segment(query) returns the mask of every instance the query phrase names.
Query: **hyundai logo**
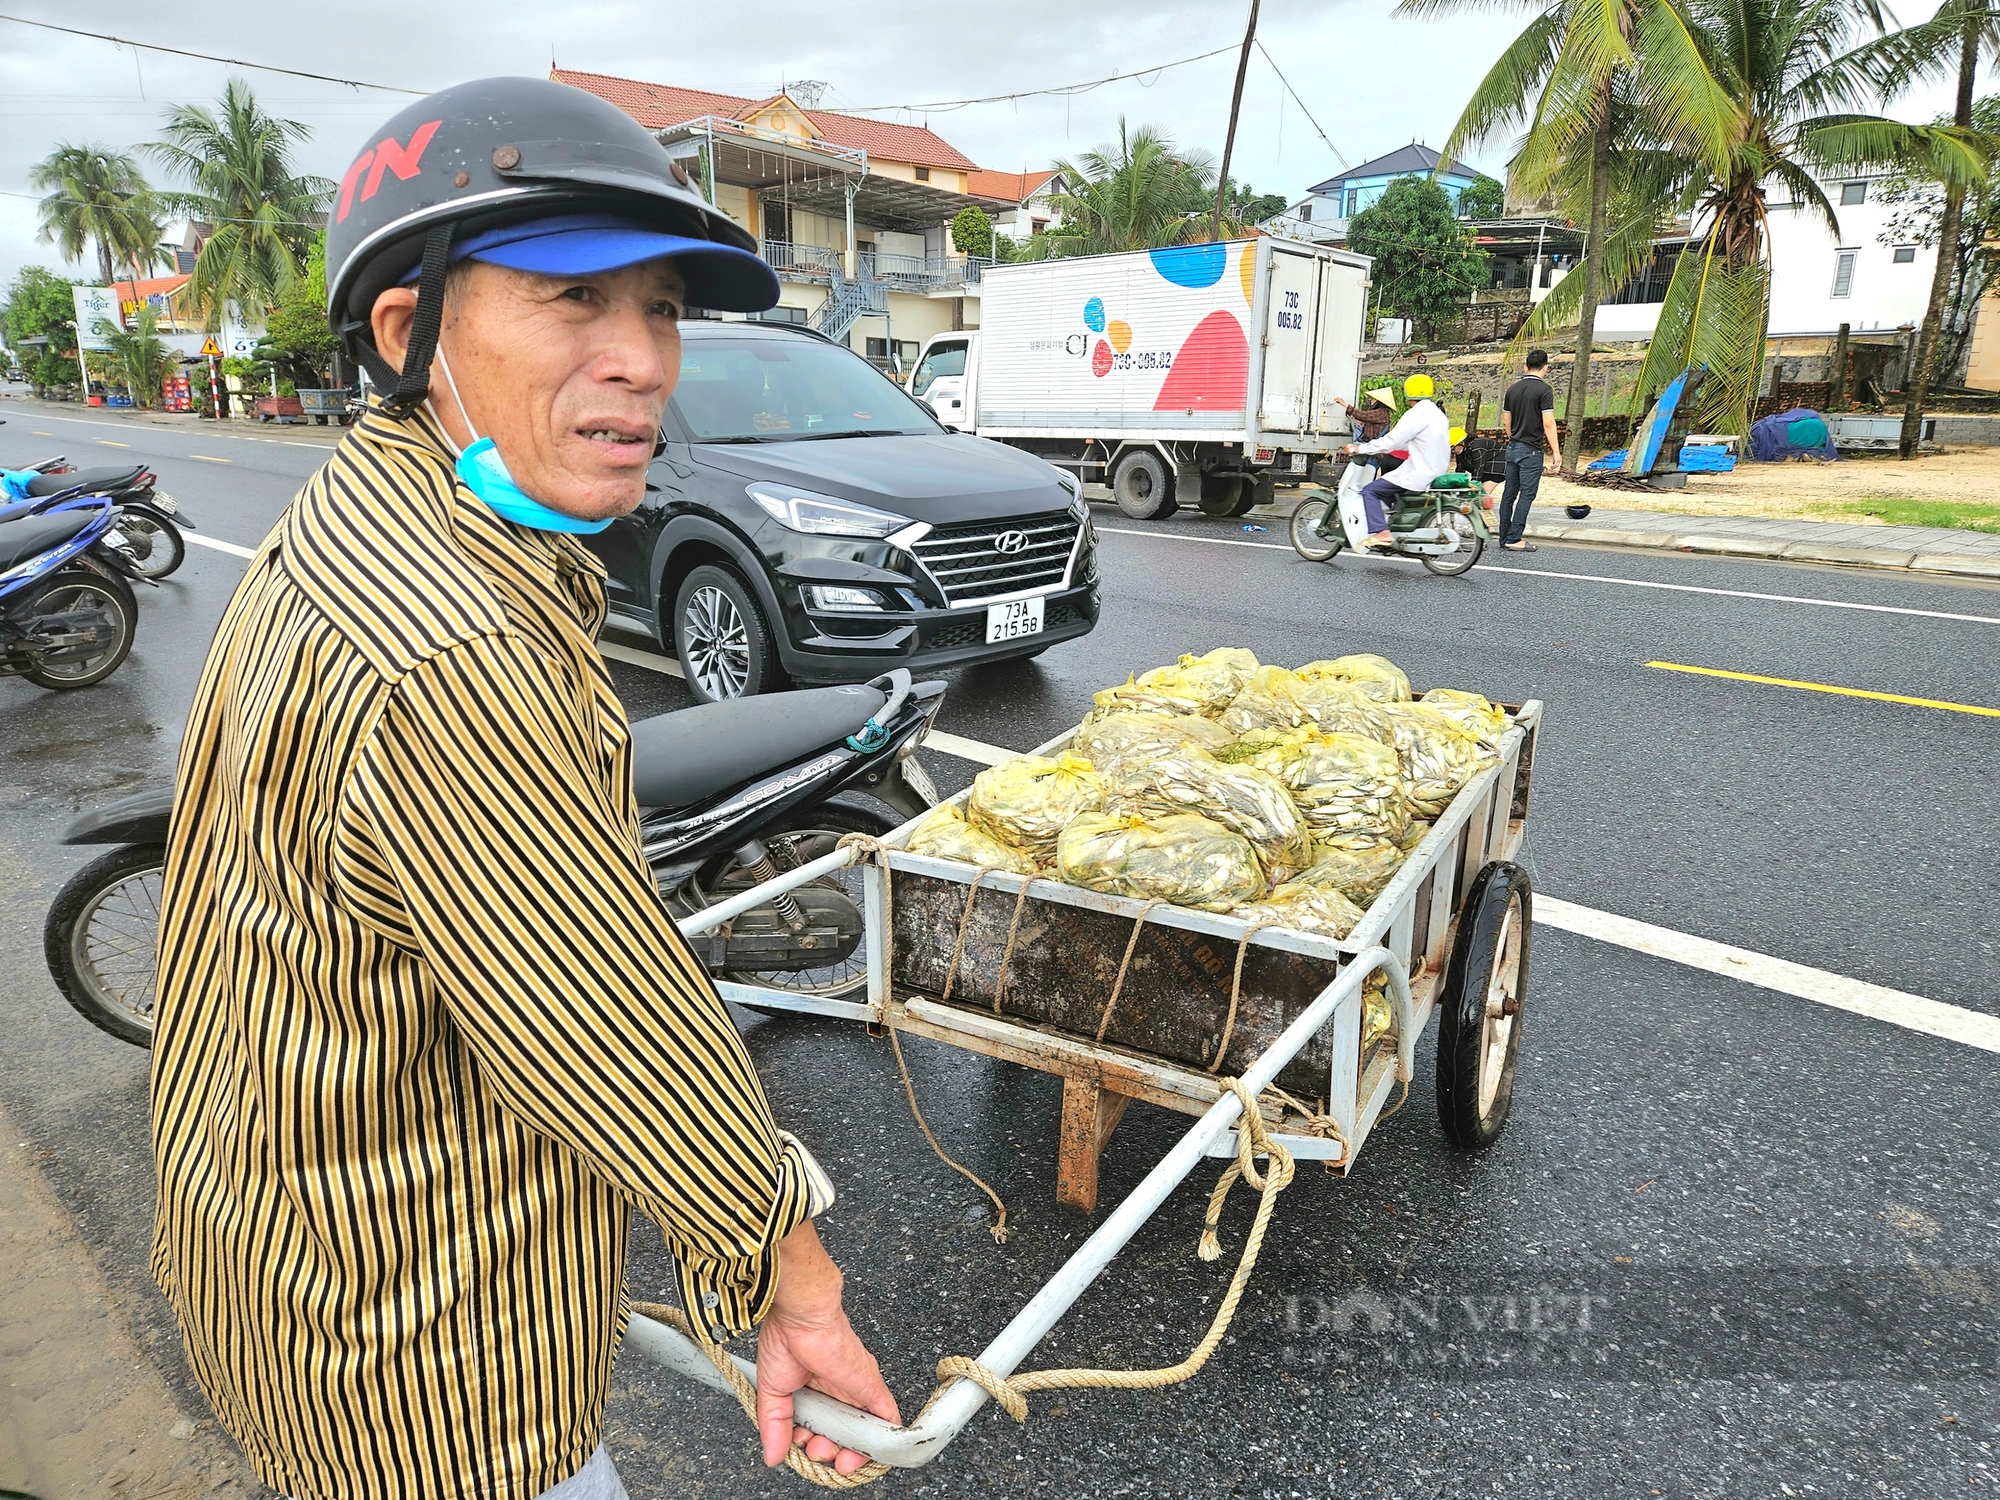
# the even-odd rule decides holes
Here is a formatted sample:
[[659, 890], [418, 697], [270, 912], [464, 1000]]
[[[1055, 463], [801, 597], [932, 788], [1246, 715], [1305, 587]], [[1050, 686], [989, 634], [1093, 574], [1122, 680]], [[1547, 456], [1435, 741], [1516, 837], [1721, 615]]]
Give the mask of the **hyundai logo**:
[[1026, 549], [1029, 544], [1029, 539], [1026, 533], [1020, 530], [1009, 530], [998, 534], [994, 543], [995, 550], [1004, 555], [1016, 554]]

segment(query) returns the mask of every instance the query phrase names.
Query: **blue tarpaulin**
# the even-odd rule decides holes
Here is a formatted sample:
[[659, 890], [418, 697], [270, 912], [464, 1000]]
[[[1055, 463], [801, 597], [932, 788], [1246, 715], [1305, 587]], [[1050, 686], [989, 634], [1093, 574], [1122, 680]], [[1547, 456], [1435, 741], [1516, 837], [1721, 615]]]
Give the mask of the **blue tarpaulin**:
[[1749, 458], [1757, 462], [1774, 462], [1808, 454], [1830, 460], [1839, 458], [1839, 453], [1828, 433], [1824, 419], [1817, 411], [1800, 408], [1760, 419], [1751, 425]]

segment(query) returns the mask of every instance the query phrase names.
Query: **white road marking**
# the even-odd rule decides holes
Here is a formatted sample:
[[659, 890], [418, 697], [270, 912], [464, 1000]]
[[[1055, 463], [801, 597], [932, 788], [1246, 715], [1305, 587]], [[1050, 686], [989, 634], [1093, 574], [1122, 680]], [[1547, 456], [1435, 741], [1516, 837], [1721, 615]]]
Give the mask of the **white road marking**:
[[[337, 443], [304, 442], [222, 431], [208, 425], [190, 429], [178, 423], [154, 422], [149, 424], [185, 432], [195, 432], [221, 440], [307, 447], [331, 453]], [[102, 427], [114, 425], [124, 427], [129, 425], [127, 419], [111, 418], [94, 419], [38, 413], [37, 419], [58, 421], [78, 425]], [[34, 435], [51, 436], [56, 435], [31, 429]]]
[[1533, 910], [1536, 922], [1834, 1008], [2000, 1055], [2000, 1017], [1949, 1004], [1537, 894]]
[[255, 557], [255, 549], [188, 531], [182, 531], [183, 539], [190, 544], [205, 547], [245, 559]]
[[[1472, 570], [1483, 574], [1519, 575], [1575, 581], [1586, 581], [1645, 589], [1776, 602], [1951, 621], [2000, 625], [2000, 617], [1947, 612], [1750, 591], [1698, 586], [1512, 566], [1479, 565]], [[1159, 540], [1264, 549], [1293, 553], [1291, 546], [1223, 538], [1187, 536], [1103, 526], [1096, 527], [1100, 533], [1153, 538]], [[1388, 559], [1366, 559], [1379, 565], [1393, 562]]]
[[[1535, 900], [1535, 918], [1539, 923], [1840, 1010], [2000, 1055], [2000, 1017], [1937, 1001], [1539, 894]], [[995, 765], [1022, 752], [935, 730], [924, 741], [926, 748], [986, 765]], [[599, 651], [607, 658], [681, 678], [679, 662], [660, 654], [600, 640]], [[188, 532], [186, 540], [248, 559], [253, 550]], [[630, 631], [636, 628], [618, 621], [617, 628]]]

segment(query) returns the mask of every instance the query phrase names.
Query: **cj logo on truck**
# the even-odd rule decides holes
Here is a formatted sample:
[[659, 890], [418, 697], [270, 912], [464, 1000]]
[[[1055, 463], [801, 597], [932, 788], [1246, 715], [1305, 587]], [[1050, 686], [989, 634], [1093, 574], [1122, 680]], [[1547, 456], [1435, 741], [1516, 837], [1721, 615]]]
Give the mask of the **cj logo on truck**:
[[[1082, 320], [1089, 333], [1082, 341], [1073, 335], [1064, 344], [1065, 353], [1081, 356], [1087, 343], [1089, 365], [1094, 376], [1160, 374], [1160, 384], [1150, 404], [1155, 412], [1239, 411], [1246, 399], [1249, 358], [1248, 341], [1232, 295], [1239, 286], [1245, 309], [1255, 304], [1256, 242], [1245, 243], [1236, 261], [1237, 275], [1226, 282], [1233, 246], [1219, 243], [1154, 249], [1148, 253], [1151, 270], [1177, 291], [1164, 294], [1156, 284], [1134, 290], [1150, 324], [1163, 317], [1168, 325], [1167, 338], [1180, 336], [1171, 330], [1184, 317], [1194, 317], [1194, 325], [1181, 339], [1179, 348], [1135, 349], [1132, 324], [1109, 317], [1102, 297], [1088, 297], [1082, 309]], [[1141, 391], [1134, 392], [1141, 404], [1147, 399]]]
[[1029, 539], [1025, 532], [1018, 530], [1008, 530], [999, 534], [994, 541], [995, 550], [1004, 555], [1012, 555], [1024, 551], [1029, 544]]

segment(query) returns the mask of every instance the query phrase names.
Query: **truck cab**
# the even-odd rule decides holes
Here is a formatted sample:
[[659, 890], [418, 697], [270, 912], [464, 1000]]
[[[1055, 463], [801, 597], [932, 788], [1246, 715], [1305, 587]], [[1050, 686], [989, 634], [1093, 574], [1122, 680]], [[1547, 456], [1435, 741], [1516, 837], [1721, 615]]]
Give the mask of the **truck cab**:
[[972, 430], [975, 408], [976, 332], [957, 332], [932, 336], [909, 376], [908, 388], [911, 395], [924, 402], [944, 426], [960, 431]]

